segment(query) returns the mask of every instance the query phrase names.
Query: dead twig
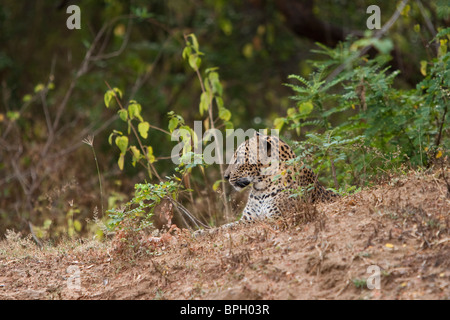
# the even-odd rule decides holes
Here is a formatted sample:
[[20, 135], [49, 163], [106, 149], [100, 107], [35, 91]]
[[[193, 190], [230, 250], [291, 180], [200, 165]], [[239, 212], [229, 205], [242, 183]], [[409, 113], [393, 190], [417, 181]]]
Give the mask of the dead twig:
[[[395, 12], [391, 17], [379, 31], [375, 33], [374, 38], [379, 39], [388, 31], [397, 20], [400, 16], [402, 12], [409, 0], [403, 0], [400, 4]], [[326, 83], [328, 83], [332, 80], [346, 68], [350, 63], [356, 59], [361, 57], [367, 53], [372, 47], [372, 44], [365, 47], [354, 56], [346, 61], [340, 65], [332, 72], [328, 76], [325, 80]]]

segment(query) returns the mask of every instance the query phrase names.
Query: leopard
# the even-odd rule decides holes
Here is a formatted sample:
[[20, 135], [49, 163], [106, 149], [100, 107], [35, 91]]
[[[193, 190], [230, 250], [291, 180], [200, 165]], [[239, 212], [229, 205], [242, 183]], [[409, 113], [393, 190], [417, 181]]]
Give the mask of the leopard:
[[317, 175], [301, 161], [296, 161], [296, 155], [291, 147], [277, 136], [264, 134], [256, 131], [254, 135], [237, 147], [224, 174], [224, 178], [238, 191], [248, 187], [251, 188], [240, 219], [236, 222], [224, 226], [231, 227], [238, 223], [251, 223], [262, 219], [282, 217], [294, 209], [299, 200], [293, 195], [302, 189], [302, 200], [311, 203], [333, 201], [340, 197], [336, 192], [327, 189], [319, 183]]
[[[238, 191], [251, 187], [246, 204], [239, 220], [222, 225], [217, 228], [206, 230], [200, 229], [193, 233], [195, 237], [206, 234], [214, 234], [222, 230], [233, 229], [238, 226], [253, 224], [258, 221], [271, 220], [285, 217], [299, 209], [299, 201], [306, 203], [328, 202], [335, 201], [340, 195], [326, 188], [318, 182], [318, 176], [301, 161], [296, 163], [296, 155], [288, 144], [275, 135], [267, 135], [256, 131], [253, 136], [239, 145], [231, 158], [228, 166], [224, 173], [224, 178]], [[294, 194], [302, 193], [302, 199], [297, 199]], [[312, 221], [315, 217], [308, 217], [307, 221]]]

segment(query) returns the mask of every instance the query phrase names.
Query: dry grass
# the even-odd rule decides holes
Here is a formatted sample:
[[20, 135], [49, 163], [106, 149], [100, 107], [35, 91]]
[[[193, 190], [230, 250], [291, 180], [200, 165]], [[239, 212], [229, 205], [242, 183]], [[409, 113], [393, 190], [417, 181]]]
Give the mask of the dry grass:
[[[0, 298], [9, 299], [244, 299], [450, 299], [450, 198], [442, 172], [427, 174], [412, 172], [408, 175], [396, 178], [387, 183], [343, 198], [337, 202], [302, 208], [316, 213], [316, 218], [308, 222], [304, 221], [302, 211], [276, 222], [257, 224], [195, 238], [184, 231], [173, 229], [157, 242], [147, 240], [141, 242], [142, 250], [127, 255], [114, 249], [110, 241], [102, 242], [82, 240], [65, 242], [55, 247], [47, 246], [39, 249], [30, 238], [10, 232], [5, 240], [0, 243]], [[381, 289], [368, 290], [366, 280], [372, 275], [366, 271], [371, 264], [380, 267]], [[68, 266], [76, 266], [80, 269], [81, 290], [67, 289]]]

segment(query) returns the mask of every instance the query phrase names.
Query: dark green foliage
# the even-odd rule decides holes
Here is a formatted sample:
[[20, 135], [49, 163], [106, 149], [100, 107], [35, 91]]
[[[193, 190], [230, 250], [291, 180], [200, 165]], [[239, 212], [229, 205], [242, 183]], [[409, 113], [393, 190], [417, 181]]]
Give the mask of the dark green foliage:
[[[297, 102], [297, 108], [290, 108], [286, 117], [277, 119], [274, 124], [280, 128], [286, 123], [289, 129], [305, 131], [306, 140], [297, 144], [302, 158], [312, 155], [312, 163], [328, 176], [332, 175], [336, 179], [334, 187], [363, 184], [371, 177], [383, 172], [401, 169], [402, 165], [407, 164], [415, 167], [428, 166], [448, 152], [450, 143], [448, 135], [448, 119], [450, 72], [450, 55], [447, 51], [446, 41], [449, 29], [445, 29], [437, 35], [435, 41], [440, 44], [438, 56], [425, 63], [422, 72], [425, 76], [423, 80], [417, 84], [416, 88], [408, 90], [395, 88], [394, 82], [399, 73], [386, 66], [391, 57], [381, 53], [370, 60], [367, 56], [359, 57], [355, 44], [361, 41], [348, 41], [333, 49], [320, 45], [321, 49], [314, 51], [325, 56], [325, 60], [315, 60], [310, 62], [316, 69], [307, 79], [293, 75], [288, 78], [296, 80], [288, 85], [296, 94], [291, 98]], [[332, 71], [344, 65], [343, 71], [335, 75]]]
[[[92, 232], [84, 222], [103, 207], [111, 209], [132, 196], [134, 185], [148, 178], [150, 184], [158, 184], [177, 171], [169, 156], [174, 144], [166, 132], [182, 127], [189, 128], [195, 119], [205, 121], [211, 109], [214, 119], [206, 120], [222, 130], [227, 128], [258, 129], [271, 127], [275, 118], [275, 127], [293, 128], [283, 133], [292, 140], [307, 142], [299, 145], [298, 154], [311, 157], [309, 164], [320, 171], [324, 182], [331, 186], [334, 163], [338, 187], [365, 185], [374, 174], [391, 169], [397, 170], [405, 163], [431, 165], [433, 161], [444, 159], [448, 145], [448, 55], [447, 51], [449, 31], [440, 27], [448, 25], [448, 1], [410, 1], [399, 19], [381, 39], [365, 36], [368, 2], [364, 0], [347, 1], [337, 0], [320, 1], [300, 0], [250, 1], [226, 0], [172, 1], [148, 0], [21, 1], [3, 0], [0, 8], [0, 234], [11, 228], [29, 232], [31, 226], [47, 230], [47, 236], [57, 236], [66, 233], [69, 215], [80, 224], [74, 235]], [[219, 199], [217, 192], [228, 187], [222, 180], [220, 166], [198, 167], [190, 173], [185, 188], [195, 190], [177, 199], [194, 214], [211, 224], [224, 221], [223, 207], [230, 199]], [[70, 3], [81, 7], [81, 30], [66, 29], [67, 8]], [[384, 24], [394, 12], [398, 2], [378, 0]], [[301, 14], [314, 19], [310, 29], [295, 29]], [[88, 136], [95, 137], [96, 164], [92, 158], [92, 150], [82, 142]], [[367, 43], [374, 46], [367, 61], [357, 56]], [[107, 109], [102, 107], [108, 88], [105, 81], [124, 92], [122, 97], [114, 89], [106, 95]], [[200, 82], [191, 68], [200, 62], [196, 58], [201, 58]], [[333, 70], [345, 62], [349, 64], [332, 78]], [[337, 44], [349, 33], [355, 36], [352, 41]], [[195, 34], [201, 46], [198, 53], [191, 34]], [[297, 74], [289, 80], [291, 87], [282, 85], [290, 74]], [[296, 89], [293, 109], [289, 97]], [[322, 38], [329, 46], [315, 45]], [[313, 32], [326, 24], [326, 32]], [[123, 108], [118, 105], [113, 93], [118, 95]], [[98, 213], [99, 219], [107, 216], [103, 211]], [[290, 16], [286, 8], [297, 10]]]

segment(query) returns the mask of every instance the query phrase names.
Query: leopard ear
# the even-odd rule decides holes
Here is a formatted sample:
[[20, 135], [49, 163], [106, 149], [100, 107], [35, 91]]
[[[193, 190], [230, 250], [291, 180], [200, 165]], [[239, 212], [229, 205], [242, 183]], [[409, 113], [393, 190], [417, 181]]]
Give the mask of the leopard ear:
[[260, 145], [263, 146], [266, 151], [266, 155], [269, 157], [271, 157], [272, 146], [272, 142], [269, 136], [264, 135], [260, 133], [258, 133], [259, 141]]
[[262, 133], [258, 131], [255, 131], [254, 137], [264, 139], [266, 139], [270, 136], [266, 135], [263, 131]]
[[270, 157], [271, 157], [272, 149], [272, 143], [269, 139], [265, 139], [267, 148], [267, 156]]

